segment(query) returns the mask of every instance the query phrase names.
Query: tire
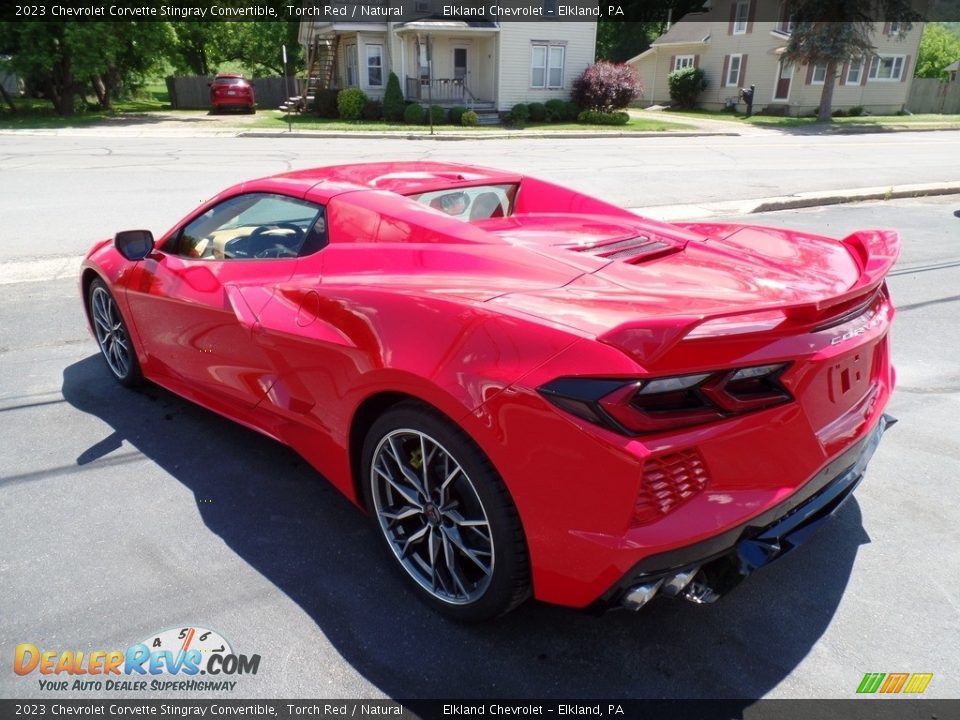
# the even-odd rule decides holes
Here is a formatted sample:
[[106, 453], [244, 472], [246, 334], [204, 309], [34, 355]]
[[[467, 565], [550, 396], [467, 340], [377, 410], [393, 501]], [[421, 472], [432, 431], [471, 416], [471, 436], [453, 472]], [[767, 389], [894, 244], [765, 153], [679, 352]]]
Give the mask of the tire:
[[459, 621], [478, 622], [500, 616], [517, 606], [530, 595], [530, 576], [528, 555], [520, 519], [507, 490], [489, 459], [461, 429], [440, 413], [416, 402], [403, 402], [388, 410], [373, 423], [365, 439], [362, 456], [362, 484], [368, 511], [395, 562], [427, 605]]
[[143, 378], [135, 350], [126, 324], [112, 295], [104, 282], [98, 278], [91, 283], [88, 293], [88, 309], [90, 318], [101, 354], [115, 380], [125, 387], [132, 387], [141, 383]]

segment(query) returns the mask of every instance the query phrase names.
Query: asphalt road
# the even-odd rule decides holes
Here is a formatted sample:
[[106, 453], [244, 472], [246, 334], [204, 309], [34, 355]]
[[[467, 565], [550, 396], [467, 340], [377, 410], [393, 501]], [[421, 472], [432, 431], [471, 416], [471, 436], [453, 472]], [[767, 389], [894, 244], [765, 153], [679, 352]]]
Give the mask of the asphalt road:
[[143, 135], [122, 135], [117, 131], [64, 131], [60, 134], [0, 134], [0, 216], [3, 220], [0, 259], [71, 256], [84, 252], [93, 241], [121, 229], [146, 227], [159, 235], [200, 202], [232, 184], [255, 177], [312, 166], [348, 162], [423, 159], [472, 162], [532, 174], [604, 197], [626, 208], [756, 198], [800, 192], [957, 180], [957, 159], [960, 155], [960, 131], [823, 136], [772, 132], [744, 137], [567, 139], [517, 139], [490, 141], [442, 141], [358, 138], [354, 139], [252, 138]]
[[[535, 697], [662, 698], [851, 697], [865, 672], [934, 672], [929, 697], [960, 697], [960, 504], [956, 500], [956, 479], [960, 474], [960, 335], [956, 332], [960, 282], [960, 198], [952, 197], [774, 213], [749, 220], [840, 234], [865, 226], [896, 226], [904, 235], [904, 252], [890, 282], [899, 313], [892, 339], [900, 384], [889, 409], [901, 421], [887, 434], [857, 495], [812, 540], [710, 607], [657, 600], [640, 613], [618, 612], [598, 618], [531, 602], [498, 622], [476, 627], [454, 625], [420, 605], [388, 563], [368, 522], [289, 450], [154, 387], [133, 393], [114, 384], [86, 331], [73, 279], [0, 285], [0, 436], [3, 447], [0, 482], [0, 697], [43, 697], [36, 675], [18, 678], [10, 670], [14, 645], [31, 641], [44, 649], [107, 650], [124, 648], [162, 629], [196, 625], [220, 631], [239, 653], [262, 655], [259, 674], [239, 678], [235, 697]], [[135, 154], [110, 197], [101, 198], [102, 185], [87, 184], [89, 149], [69, 158], [76, 181], [39, 194], [39, 176], [57, 177], [51, 170], [18, 171], [24, 187], [38, 190], [35, 236], [77, 250], [75, 227], [109, 226], [131, 216], [114, 205], [133, 197], [149, 215], [233, 174], [278, 170], [277, 149], [212, 170], [192, 164], [205, 180], [139, 168], [150, 148], [114, 150]], [[8, 173], [2, 173], [5, 228], [25, 224], [23, 208], [11, 219]], [[139, 198], [135, 185], [155, 176], [156, 194]], [[157, 693], [116, 692], [116, 697], [157, 697]], [[77, 213], [70, 224], [55, 195]], [[36, 160], [51, 169], [52, 157]]]

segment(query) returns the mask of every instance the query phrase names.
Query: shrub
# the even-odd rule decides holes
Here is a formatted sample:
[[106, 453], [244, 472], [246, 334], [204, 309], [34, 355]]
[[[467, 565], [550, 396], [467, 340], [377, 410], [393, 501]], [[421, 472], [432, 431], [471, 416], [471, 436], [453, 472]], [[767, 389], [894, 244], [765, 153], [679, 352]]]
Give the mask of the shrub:
[[864, 106], [853, 106], [848, 111], [848, 115], [852, 117], [858, 117], [864, 114]]
[[846, 117], [848, 112], [841, 108], [838, 108], [832, 112], [832, 116], [835, 117]]
[[639, 96], [641, 89], [639, 75], [635, 69], [625, 64], [617, 64], [603, 61], [587, 67], [573, 85], [572, 98], [582, 109], [608, 111], [622, 109]]
[[523, 127], [529, 119], [530, 115], [528, 104], [519, 103], [514, 105], [507, 117], [507, 121], [511, 126], [518, 127]]
[[584, 110], [579, 115], [577, 119], [580, 123], [586, 124], [603, 125], [626, 125], [629, 121], [629, 113], [622, 111], [615, 111], [611, 112], [592, 110]]
[[564, 120], [571, 122], [576, 121], [581, 111], [580, 106], [575, 101], [571, 100], [565, 102], [564, 105], [565, 115]]
[[467, 112], [467, 108], [462, 106], [456, 106], [449, 109], [449, 120], [451, 124], [457, 125], [461, 125], [461, 119], [464, 113]]
[[383, 115], [386, 120], [394, 122], [400, 122], [404, 117], [405, 103], [399, 79], [395, 73], [391, 72], [389, 75], [383, 98]]
[[671, 72], [668, 76], [668, 83], [670, 96], [673, 102], [684, 108], [690, 108], [694, 107], [699, 96], [707, 85], [703, 70], [699, 68], [689, 67]]
[[479, 119], [477, 113], [472, 110], [468, 110], [462, 114], [461, 119], [461, 125], [471, 127], [478, 125]]
[[436, 105], [432, 105], [429, 109], [431, 121], [433, 125], [440, 125], [445, 122], [446, 112], [441, 106]]
[[535, 103], [530, 103], [528, 107], [530, 120], [533, 122], [544, 122], [546, 119], [546, 108], [544, 104], [537, 102]]
[[367, 102], [367, 96], [363, 91], [357, 88], [348, 88], [340, 91], [337, 96], [337, 106], [340, 118], [344, 120], [359, 120], [362, 116], [363, 110]]
[[362, 118], [365, 120], [381, 120], [383, 117], [383, 106], [381, 102], [377, 100], [367, 100], [362, 111]]
[[414, 103], [406, 106], [406, 107], [403, 113], [403, 121], [407, 124], [415, 125], [424, 123], [424, 109], [418, 104]]
[[558, 99], [547, 100], [544, 106], [545, 110], [545, 120], [548, 122], [562, 122], [567, 119], [567, 112], [565, 106], [565, 101]]
[[337, 105], [338, 91], [334, 89], [324, 89], [316, 92], [313, 104], [313, 111], [319, 117], [323, 118], [334, 119], [339, 117], [339, 113]]

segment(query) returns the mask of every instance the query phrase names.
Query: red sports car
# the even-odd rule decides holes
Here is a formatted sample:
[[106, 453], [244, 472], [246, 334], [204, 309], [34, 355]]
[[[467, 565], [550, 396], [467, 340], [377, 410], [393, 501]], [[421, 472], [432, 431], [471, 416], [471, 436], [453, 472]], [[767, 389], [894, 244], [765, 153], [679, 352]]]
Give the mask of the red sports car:
[[231, 108], [243, 110], [249, 113], [255, 113], [255, 100], [254, 89], [251, 83], [239, 74], [222, 73], [217, 75], [210, 85], [210, 98], [211, 112], [216, 113], [224, 109]]
[[125, 386], [145, 378], [294, 448], [349, 498], [369, 513], [395, 562], [427, 603], [457, 618], [474, 621], [503, 613], [529, 597], [580, 608], [640, 607], [656, 595], [710, 603], [752, 571], [792, 548], [852, 493], [891, 418], [883, 414], [895, 380], [886, 340], [894, 312], [884, 280], [899, 252], [896, 232], [866, 229], [839, 240], [804, 233], [736, 224], [655, 222], [575, 191], [515, 173], [455, 164], [407, 162], [351, 165], [297, 171], [236, 185], [197, 208], [156, 241], [149, 231], [126, 231], [95, 245], [82, 264], [81, 283], [87, 316], [111, 374]]

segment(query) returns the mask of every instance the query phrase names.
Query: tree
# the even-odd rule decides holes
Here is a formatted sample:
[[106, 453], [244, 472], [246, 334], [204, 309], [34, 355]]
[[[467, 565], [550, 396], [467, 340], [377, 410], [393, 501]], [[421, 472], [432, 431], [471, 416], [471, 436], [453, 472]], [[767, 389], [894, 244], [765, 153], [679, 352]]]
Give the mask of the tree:
[[923, 78], [935, 78], [946, 79], [945, 67], [960, 59], [960, 32], [952, 32], [946, 23], [931, 23], [925, 26], [918, 53], [915, 76]]
[[[600, 19], [597, 24], [596, 59], [623, 62], [646, 50], [652, 41], [666, 30], [668, 21], [677, 21], [686, 14], [701, 10], [705, 0], [627, 0], [618, 4], [626, 15]], [[630, 21], [625, 21], [622, 17], [629, 17]]]
[[383, 113], [386, 120], [393, 122], [398, 122], [403, 119], [405, 104], [398, 76], [393, 72], [390, 71], [383, 99]]
[[911, 8], [908, 0], [796, 0], [790, 6], [795, 26], [788, 42], [784, 57], [795, 64], [826, 65], [826, 72], [817, 121], [830, 121], [832, 112], [832, 100], [837, 78], [837, 70], [847, 59], [868, 56], [873, 49], [872, 38], [877, 26], [876, 19], [880, 17], [900, 23], [902, 38], [919, 16]]
[[113, 97], [120, 89], [133, 87], [157, 66], [170, 39], [167, 23], [116, 21], [112, 22], [33, 22], [0, 24], [0, 43], [12, 53], [11, 67], [26, 80], [29, 86], [50, 100], [58, 114], [67, 115], [74, 113], [77, 97], [84, 97], [89, 87], [95, 91], [99, 108], [110, 109]]
[[220, 31], [217, 38], [219, 57], [223, 60], [239, 62], [252, 74], [265, 75], [283, 75], [282, 46], [286, 43], [288, 55], [288, 71], [296, 75], [301, 49], [297, 37], [299, 23], [283, 21], [258, 21], [256, 22], [236, 22], [218, 23]]
[[221, 57], [217, 41], [222, 27], [225, 23], [216, 22], [176, 21], [170, 23], [174, 34], [174, 39], [168, 51], [168, 58], [175, 72], [179, 74], [206, 76], [212, 74]]

